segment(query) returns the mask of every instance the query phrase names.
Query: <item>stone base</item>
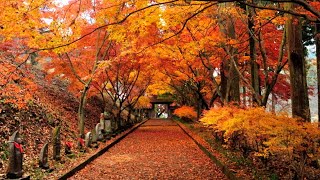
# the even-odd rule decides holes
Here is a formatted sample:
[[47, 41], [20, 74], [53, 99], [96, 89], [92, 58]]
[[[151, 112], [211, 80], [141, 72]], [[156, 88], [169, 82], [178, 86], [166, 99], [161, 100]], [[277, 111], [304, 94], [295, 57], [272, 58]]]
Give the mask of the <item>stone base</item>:
[[105, 143], [107, 140], [108, 139], [104, 138], [100, 140], [97, 141]]
[[30, 180], [30, 176], [29, 175], [25, 175], [19, 178], [17, 178], [11, 179], [13, 178], [7, 179], [4, 180]]
[[86, 151], [87, 150], [83, 148], [79, 150], [81, 153], [85, 153]]
[[67, 157], [71, 159], [76, 158], [76, 155], [72, 153], [70, 154], [66, 154], [66, 158]]
[[49, 165], [47, 164], [44, 165], [40, 164], [39, 167], [43, 169], [49, 169]]
[[91, 143], [90, 147], [93, 148], [98, 148], [99, 146], [98, 142], [94, 142], [92, 143]]
[[68, 150], [68, 152], [66, 149], [65, 154], [66, 155], [73, 154], [72, 151]]
[[61, 157], [59, 156], [52, 158], [56, 161], [60, 161], [61, 159]]
[[48, 173], [50, 173], [54, 171], [56, 169], [52, 168], [50, 168], [45, 171]]

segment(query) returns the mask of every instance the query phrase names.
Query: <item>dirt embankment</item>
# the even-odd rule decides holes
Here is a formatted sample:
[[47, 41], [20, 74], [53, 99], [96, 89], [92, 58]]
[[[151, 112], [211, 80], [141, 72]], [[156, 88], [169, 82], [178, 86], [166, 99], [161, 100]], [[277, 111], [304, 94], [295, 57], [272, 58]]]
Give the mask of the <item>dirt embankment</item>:
[[[8, 161], [8, 156], [7, 143], [9, 136], [18, 129], [23, 141], [24, 157], [23, 165], [25, 173], [34, 174], [38, 167], [38, 156], [43, 144], [49, 141], [49, 161], [51, 160], [52, 156], [51, 134], [54, 127], [60, 125], [61, 127], [61, 135], [62, 147], [65, 141], [69, 141], [76, 145], [78, 126], [77, 114], [78, 106], [78, 99], [69, 92], [62, 81], [56, 80], [49, 82], [46, 81], [40, 77], [37, 81], [39, 87], [33, 95], [34, 99], [28, 104], [28, 108], [22, 110], [16, 108], [12, 105], [0, 102], [0, 179], [6, 172]], [[88, 100], [86, 108], [86, 120], [85, 125], [87, 129], [93, 129], [94, 125], [99, 121], [99, 116], [101, 109], [101, 104], [98, 98], [92, 98]]]

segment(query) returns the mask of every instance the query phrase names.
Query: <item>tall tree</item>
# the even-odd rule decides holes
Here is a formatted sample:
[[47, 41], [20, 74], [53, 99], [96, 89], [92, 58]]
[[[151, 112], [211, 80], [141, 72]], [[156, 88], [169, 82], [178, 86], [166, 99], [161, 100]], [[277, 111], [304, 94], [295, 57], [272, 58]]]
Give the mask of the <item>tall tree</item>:
[[[253, 88], [256, 94], [260, 95], [260, 89], [259, 70], [258, 63], [256, 62], [257, 60], [256, 41], [254, 25], [254, 17], [255, 15], [254, 8], [250, 7], [251, 6], [246, 6], [247, 13], [248, 19], [248, 31], [249, 35], [250, 61], [251, 82]], [[253, 94], [253, 102], [257, 103], [257, 100]]]
[[[227, 74], [227, 78], [226, 85], [221, 85], [227, 89], [221, 91], [225, 93], [225, 95], [224, 99], [226, 103], [233, 102], [239, 104], [240, 100], [240, 80], [238, 72], [236, 70], [238, 61], [237, 57], [238, 49], [231, 44], [232, 45], [225, 43], [224, 48], [228, 56], [224, 62], [223, 63], [223, 67], [220, 69], [222, 70], [224, 75]], [[228, 41], [232, 42], [232, 40], [236, 39], [236, 35], [235, 22], [231, 14], [227, 13], [220, 13], [219, 18], [219, 24], [221, 32], [222, 32], [227, 40]], [[223, 3], [225, 4], [220, 4], [219, 8], [222, 8], [221, 12], [225, 12], [223, 10], [224, 8], [229, 9], [227, 8], [232, 8], [233, 4], [234, 3]]]
[[317, 22], [316, 23], [316, 33], [315, 37], [316, 45], [316, 50], [317, 66], [317, 82], [318, 98], [318, 121], [320, 121], [320, 112], [319, 114], [320, 110], [320, 21], [319, 21]]
[[[302, 39], [302, 19], [293, 15], [288, 15], [288, 19], [286, 25], [288, 49], [288, 54], [290, 74], [291, 91], [292, 111], [292, 115], [295, 117], [300, 117], [307, 121], [310, 121], [310, 112], [308, 94], [306, 75], [306, 69], [304, 53], [304, 49]], [[297, 6], [291, 3], [286, 4], [288, 10], [291, 10]]]

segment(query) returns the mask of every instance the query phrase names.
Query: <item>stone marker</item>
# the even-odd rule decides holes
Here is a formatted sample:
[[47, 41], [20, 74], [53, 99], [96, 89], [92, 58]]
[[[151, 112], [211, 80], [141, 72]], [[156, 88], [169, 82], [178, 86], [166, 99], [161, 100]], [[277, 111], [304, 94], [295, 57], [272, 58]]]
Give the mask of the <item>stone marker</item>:
[[96, 131], [96, 128], [94, 128], [91, 133], [92, 135], [92, 140], [91, 147], [96, 148], [98, 147], [98, 141], [97, 143], [98, 137], [98, 135]]
[[87, 132], [89, 133], [86, 133], [85, 138], [85, 146], [87, 147], [91, 147], [92, 141], [92, 136], [91, 132]]
[[7, 178], [12, 179], [27, 179], [30, 177], [22, 177], [23, 175], [23, 166], [22, 168], [23, 160], [23, 154], [22, 141], [17, 130], [10, 137], [8, 142], [9, 144], [9, 165], [7, 171]]
[[112, 132], [111, 119], [106, 119], [104, 124], [105, 126], [105, 132], [107, 133], [111, 133]]
[[137, 116], [136, 116], [132, 114], [131, 114], [129, 122], [130, 124], [134, 124], [136, 122]]
[[111, 128], [111, 132], [112, 132], [116, 131], [116, 127], [115, 129], [116, 123], [116, 118], [113, 116], [109, 116], [111, 117], [110, 120]]
[[65, 142], [65, 154], [67, 155], [72, 154], [71, 147], [72, 149], [72, 143], [70, 142]]
[[86, 151], [85, 147], [86, 147], [85, 143], [86, 145], [85, 138], [79, 137], [77, 143], [78, 147], [80, 152], [84, 152]]
[[104, 113], [101, 113], [100, 116], [100, 121], [101, 127], [104, 131], [105, 129], [105, 117]]
[[103, 139], [103, 132], [102, 134], [103, 128], [102, 129], [103, 126], [99, 123], [98, 123], [95, 128], [96, 132], [97, 138], [98, 141], [102, 141]]
[[48, 159], [48, 143], [46, 143], [42, 148], [40, 152], [39, 161], [39, 167], [44, 168], [42, 169], [47, 169], [49, 168]]
[[104, 114], [104, 129], [105, 133], [111, 133], [112, 129], [111, 122], [112, 117], [111, 117], [110, 113], [106, 112]]
[[62, 127], [58, 126], [53, 130], [53, 142], [52, 140], [53, 144], [53, 159], [58, 161], [59, 160], [61, 159], [60, 153], [61, 149], [60, 132], [60, 128]]
[[92, 143], [96, 143], [98, 138], [98, 135], [96, 131], [96, 128], [94, 128], [91, 133], [92, 135]]

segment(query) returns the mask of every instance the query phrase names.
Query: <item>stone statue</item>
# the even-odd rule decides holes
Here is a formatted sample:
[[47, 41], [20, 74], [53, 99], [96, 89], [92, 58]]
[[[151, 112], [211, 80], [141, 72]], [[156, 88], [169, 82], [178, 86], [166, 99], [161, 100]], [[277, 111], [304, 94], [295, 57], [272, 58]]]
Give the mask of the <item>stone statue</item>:
[[62, 127], [58, 126], [53, 130], [53, 156], [54, 161], [55, 160], [60, 160], [61, 158], [60, 154], [61, 148], [60, 133], [60, 128]]
[[103, 132], [102, 134], [103, 129], [101, 124], [99, 122], [95, 127], [97, 138], [98, 141], [103, 141]]
[[23, 162], [23, 156], [22, 141], [19, 135], [18, 131], [15, 131], [9, 139], [8, 144], [9, 142], [9, 165], [7, 171], [7, 178], [11, 179], [20, 178], [21, 178], [23, 174], [23, 170], [22, 166]]
[[89, 133], [86, 133], [85, 138], [85, 146], [87, 147], [91, 147], [92, 139], [92, 137], [91, 132], [87, 132]]
[[65, 154], [67, 155], [72, 154], [71, 147], [72, 149], [72, 143], [70, 142], [65, 142]]
[[39, 166], [44, 169], [49, 169], [48, 158], [48, 143], [46, 143], [42, 148], [40, 152], [39, 162]]

